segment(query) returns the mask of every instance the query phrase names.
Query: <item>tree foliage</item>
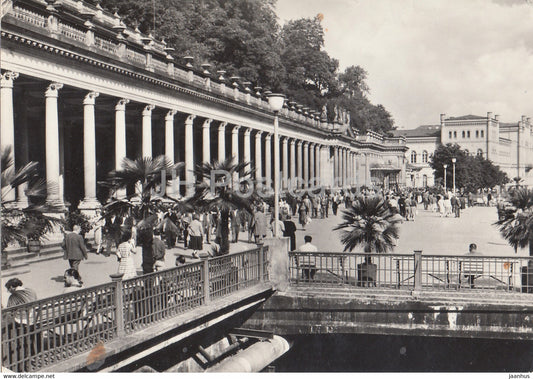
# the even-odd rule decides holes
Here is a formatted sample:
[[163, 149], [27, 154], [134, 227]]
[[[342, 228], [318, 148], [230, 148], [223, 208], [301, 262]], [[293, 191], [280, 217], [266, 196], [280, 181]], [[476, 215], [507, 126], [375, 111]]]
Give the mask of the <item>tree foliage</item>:
[[182, 63], [181, 58], [187, 55], [193, 56], [195, 66], [209, 62], [217, 70], [226, 70], [228, 76], [238, 76], [254, 85], [285, 93], [290, 99], [319, 112], [326, 104], [328, 111], [328, 119], [331, 123], [335, 118], [334, 107], [341, 107], [351, 114], [351, 126], [362, 131], [373, 130], [385, 133], [393, 128], [393, 119], [383, 106], [372, 104], [368, 98], [367, 72], [360, 66], [354, 65], [347, 67], [343, 72], [339, 72], [339, 62], [324, 50], [324, 29], [319, 16], [292, 20], [280, 27], [275, 11], [275, 0], [151, 0], [103, 0], [102, 5], [123, 17], [126, 24], [139, 28], [143, 33], [150, 33], [158, 40], [164, 39], [169, 47], [175, 48], [177, 63]]
[[430, 161], [430, 166], [434, 169], [434, 174], [436, 179], [444, 180], [444, 164], [448, 164], [446, 179], [446, 188], [452, 188], [453, 184], [453, 171], [452, 158], [456, 158], [455, 169], [455, 178], [456, 188], [465, 190], [471, 192], [485, 188], [492, 188], [498, 185], [503, 185], [509, 181], [506, 174], [490, 161], [480, 156], [474, 156], [470, 155], [457, 144], [446, 144], [438, 147]]

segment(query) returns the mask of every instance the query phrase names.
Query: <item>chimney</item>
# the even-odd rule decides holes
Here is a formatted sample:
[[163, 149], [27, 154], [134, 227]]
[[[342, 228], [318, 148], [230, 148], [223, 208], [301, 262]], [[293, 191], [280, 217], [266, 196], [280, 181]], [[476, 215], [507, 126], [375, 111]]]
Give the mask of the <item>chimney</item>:
[[441, 124], [443, 123], [446, 117], [446, 114], [442, 113], [444, 114], [440, 114], [440, 120]]
[[493, 118], [493, 112], [487, 112], [487, 117], [489, 120]]
[[501, 115], [497, 114], [494, 116], [495, 120], [499, 122], [500, 118], [500, 116]]
[[521, 117], [521, 121], [524, 123], [526, 120], [527, 116], [523, 115]]

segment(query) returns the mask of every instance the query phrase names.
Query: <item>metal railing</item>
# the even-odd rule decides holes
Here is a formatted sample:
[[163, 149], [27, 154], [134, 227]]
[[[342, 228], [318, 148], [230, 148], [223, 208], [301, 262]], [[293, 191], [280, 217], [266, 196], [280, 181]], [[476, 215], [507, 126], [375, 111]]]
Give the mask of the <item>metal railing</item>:
[[98, 343], [108, 341], [127, 334], [131, 334], [191, 309], [210, 303], [214, 299], [220, 298], [268, 279], [267, 265], [268, 261], [267, 247], [260, 246], [254, 249], [230, 255], [204, 260], [122, 281], [122, 274], [112, 275], [112, 282], [8, 308], [2, 310], [2, 366], [18, 372], [36, 371], [91, 349]]
[[375, 287], [420, 290], [485, 290], [533, 293], [533, 258], [521, 257], [473, 256], [463, 255], [423, 255], [421, 251], [416, 251], [412, 254], [386, 254], [307, 252], [289, 252], [290, 261], [289, 274], [290, 282], [294, 284], [317, 285], [331, 285], [365, 287]]

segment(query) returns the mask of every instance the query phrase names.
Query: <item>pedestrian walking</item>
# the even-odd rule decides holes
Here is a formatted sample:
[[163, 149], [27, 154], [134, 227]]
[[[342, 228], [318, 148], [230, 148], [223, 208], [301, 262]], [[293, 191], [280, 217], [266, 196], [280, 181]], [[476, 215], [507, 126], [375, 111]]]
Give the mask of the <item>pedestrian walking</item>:
[[159, 231], [154, 229], [154, 235], [152, 244], [153, 244], [152, 248], [154, 260], [154, 271], [162, 271], [165, 267], [165, 243], [161, 240]]
[[79, 265], [82, 259], [88, 259], [87, 250], [83, 238], [80, 234], [81, 229], [79, 225], [73, 225], [73, 232], [67, 232], [65, 235], [64, 240], [62, 244], [62, 248], [64, 249], [64, 259], [68, 260], [70, 267], [78, 271], [79, 273]]
[[197, 258], [197, 252], [203, 250], [203, 246], [202, 242], [203, 238], [203, 228], [198, 215], [194, 214], [191, 222], [188, 227], [188, 234], [190, 238], [189, 244], [189, 248], [193, 250], [192, 256]]
[[123, 274], [122, 279], [127, 279], [135, 277], [137, 274], [134, 261], [133, 256], [136, 252], [134, 246], [132, 242], [130, 233], [124, 233], [121, 237], [121, 241], [117, 249], [117, 259], [119, 263], [118, 272]]

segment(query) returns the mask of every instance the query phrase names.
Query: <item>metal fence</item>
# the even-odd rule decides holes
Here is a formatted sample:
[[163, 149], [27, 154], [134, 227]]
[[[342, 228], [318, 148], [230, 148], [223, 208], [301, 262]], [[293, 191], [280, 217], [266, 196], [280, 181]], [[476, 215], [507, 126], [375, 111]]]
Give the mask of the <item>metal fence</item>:
[[263, 280], [268, 280], [268, 273], [265, 268], [268, 263], [267, 247], [260, 247], [244, 252], [213, 258], [122, 281], [122, 274], [112, 275], [113, 282], [9, 308], [2, 310], [2, 365], [11, 370], [19, 372], [35, 371], [94, 348], [97, 343], [111, 340], [124, 335], [134, 333], [156, 323], [258, 283]]
[[428, 289], [435, 290], [485, 290], [533, 293], [533, 259], [525, 257], [506, 257], [455, 255], [423, 255], [421, 251], [417, 251], [413, 254], [367, 254], [363, 253], [291, 252], [289, 272], [291, 283], [296, 284], [394, 288], [420, 290]]

